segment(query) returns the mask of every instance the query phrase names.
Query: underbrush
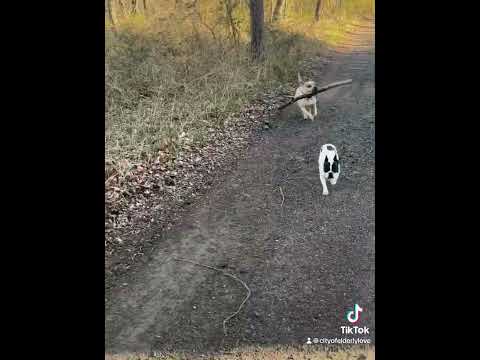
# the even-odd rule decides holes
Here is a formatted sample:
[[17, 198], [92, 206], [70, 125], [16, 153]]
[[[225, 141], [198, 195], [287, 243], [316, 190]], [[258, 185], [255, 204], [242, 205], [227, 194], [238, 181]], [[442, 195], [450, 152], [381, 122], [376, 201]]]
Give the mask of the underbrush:
[[[106, 40], [105, 57], [105, 150], [106, 154], [105, 179], [116, 177], [117, 186], [125, 174], [136, 165], [148, 165], [151, 161], [160, 157], [174, 157], [179, 151], [204, 145], [208, 140], [208, 135], [225, 126], [226, 122], [235, 121], [235, 113], [241, 110], [255, 97], [264, 93], [285, 88], [289, 96], [296, 81], [296, 74], [300, 71], [306, 77], [310, 76], [305, 64], [310, 62], [328, 46], [335, 46], [342, 43], [350, 30], [366, 17], [374, 17], [374, 4], [373, 0], [344, 1], [342, 7], [333, 10], [326, 7], [318, 23], [313, 20], [313, 7], [309, 5], [310, 12], [284, 18], [274, 24], [267, 21], [265, 31], [265, 62], [251, 62], [248, 41], [248, 12], [245, 7], [239, 7], [235, 13], [238, 36], [234, 39], [225, 24], [212, 20], [220, 10], [212, 4], [198, 12], [198, 17], [182, 18], [179, 11], [163, 9], [157, 17], [131, 16], [115, 23], [115, 28], [107, 26], [105, 36]], [[288, 11], [293, 14], [294, 7]]]
[[226, 120], [250, 101], [255, 96], [293, 81], [303, 62], [321, 49], [318, 43], [314, 46], [305, 42], [299, 34], [293, 34], [271, 29], [266, 32], [266, 60], [261, 63], [250, 62], [248, 43], [241, 42], [234, 44], [226, 39], [216, 39], [204, 32], [179, 33], [178, 29], [168, 31], [168, 26], [160, 30], [135, 24], [118, 28], [114, 31], [106, 30], [106, 63], [105, 74], [106, 112], [105, 117], [106, 177], [126, 171], [135, 163], [147, 163], [156, 157], [160, 151], [176, 154], [184, 146], [201, 145], [206, 141], [208, 132], [223, 126]]

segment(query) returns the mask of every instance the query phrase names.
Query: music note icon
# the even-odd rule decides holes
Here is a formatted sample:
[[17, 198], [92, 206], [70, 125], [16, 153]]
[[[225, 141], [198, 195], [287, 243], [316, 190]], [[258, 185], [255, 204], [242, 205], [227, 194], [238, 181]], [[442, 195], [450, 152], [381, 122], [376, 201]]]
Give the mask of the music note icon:
[[351, 323], [355, 323], [359, 321], [360, 317], [360, 312], [364, 311], [363, 310], [358, 304], [355, 304], [354, 309], [348, 312], [347, 315], [347, 320]]

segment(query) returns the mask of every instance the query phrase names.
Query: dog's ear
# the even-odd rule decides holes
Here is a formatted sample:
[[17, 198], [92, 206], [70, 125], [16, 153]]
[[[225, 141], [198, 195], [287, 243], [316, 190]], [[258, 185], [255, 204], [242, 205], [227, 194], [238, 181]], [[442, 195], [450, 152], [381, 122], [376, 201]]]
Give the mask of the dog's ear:
[[303, 83], [303, 79], [301, 77], [300, 73], [298, 73], [298, 80], [299, 84], [302, 84]]

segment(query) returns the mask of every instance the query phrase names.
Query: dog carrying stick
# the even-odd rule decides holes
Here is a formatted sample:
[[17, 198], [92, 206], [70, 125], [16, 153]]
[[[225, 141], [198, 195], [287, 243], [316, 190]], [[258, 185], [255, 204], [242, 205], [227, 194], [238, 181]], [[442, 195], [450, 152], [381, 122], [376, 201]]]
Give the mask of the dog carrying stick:
[[352, 79], [347, 79], [349, 80], [340, 81], [332, 83], [317, 89], [316, 91], [309, 94], [307, 94], [300, 96], [296, 98], [292, 98], [288, 103], [282, 105], [277, 109], [281, 110], [300, 100], [304, 98], [309, 98], [326, 91], [336, 87], [352, 83]]

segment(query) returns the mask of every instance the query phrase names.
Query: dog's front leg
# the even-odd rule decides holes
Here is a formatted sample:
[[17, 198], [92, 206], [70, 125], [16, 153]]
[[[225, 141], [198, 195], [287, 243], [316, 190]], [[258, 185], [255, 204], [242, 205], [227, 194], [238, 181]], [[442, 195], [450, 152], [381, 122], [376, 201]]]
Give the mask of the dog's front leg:
[[313, 121], [315, 116], [314, 112], [314, 108], [312, 104], [311, 106], [310, 104], [309, 109], [311, 109], [311, 112], [309, 113], [310, 115], [310, 117], [309, 117], [311, 121]]
[[[305, 106], [305, 111], [307, 116], [308, 117], [304, 119], [306, 120], [307, 118], [313, 121], [314, 119], [314, 117], [310, 111], [308, 110], [307, 111], [307, 106]], [[308, 106], [308, 108], [309, 110], [310, 108], [310, 106]]]
[[299, 106], [302, 112], [304, 120], [311, 119], [312, 119], [312, 115], [310, 113], [306, 108], [305, 106], [301, 105]]
[[320, 179], [323, 190], [322, 195], [327, 195], [329, 194], [325, 178], [326, 177], [321, 174], [320, 175]]
[[316, 117], [318, 113], [317, 112], [317, 106], [316, 101], [313, 105], [314, 111], [314, 117]]

